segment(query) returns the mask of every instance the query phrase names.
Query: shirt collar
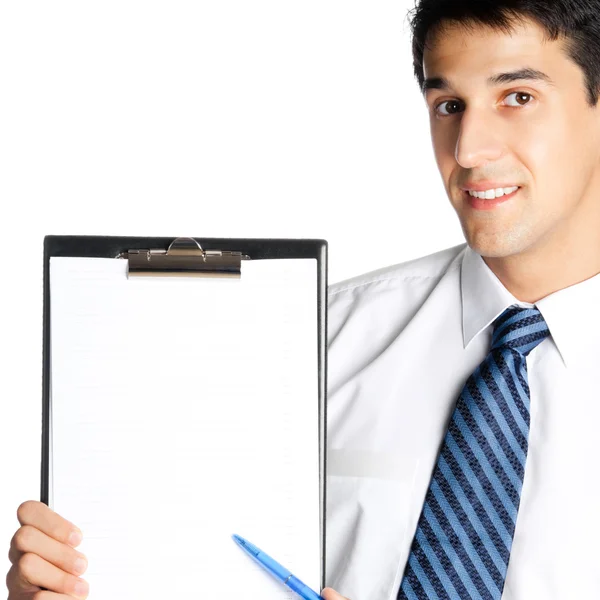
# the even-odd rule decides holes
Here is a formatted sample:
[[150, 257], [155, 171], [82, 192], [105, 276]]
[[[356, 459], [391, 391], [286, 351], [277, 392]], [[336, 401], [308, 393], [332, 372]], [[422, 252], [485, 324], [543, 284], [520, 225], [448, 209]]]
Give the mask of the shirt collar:
[[465, 349], [473, 338], [486, 328], [509, 306], [513, 304], [523, 307], [537, 306], [545, 320], [565, 366], [571, 361], [576, 361], [577, 353], [585, 350], [587, 341], [597, 336], [600, 328], [600, 318], [597, 313], [600, 302], [600, 273], [582, 282], [555, 292], [533, 304], [517, 300], [504, 286], [487, 265], [481, 256], [474, 252], [467, 244], [461, 266], [461, 285], [463, 344]]

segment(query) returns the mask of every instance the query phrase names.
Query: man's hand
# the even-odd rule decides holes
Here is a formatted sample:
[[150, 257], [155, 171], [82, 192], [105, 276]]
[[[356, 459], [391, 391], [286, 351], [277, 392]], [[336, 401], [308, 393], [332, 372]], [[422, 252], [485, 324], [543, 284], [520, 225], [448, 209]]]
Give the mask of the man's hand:
[[[7, 574], [6, 583], [9, 592], [8, 600], [29, 600], [35, 597], [38, 600], [67, 600], [87, 598], [89, 591], [88, 583], [76, 576], [83, 573], [87, 567], [87, 561], [84, 555], [73, 548], [81, 543], [81, 538], [69, 537], [74, 533], [81, 533], [78, 528], [40, 502], [34, 501], [26, 501], [17, 508], [17, 517], [21, 526], [12, 538], [9, 553], [9, 559], [12, 565]], [[43, 588], [48, 591], [39, 592]], [[77, 563], [80, 558], [82, 563]]]
[[321, 593], [321, 596], [326, 600], [348, 600], [348, 599], [342, 596], [337, 592], [331, 588], [324, 588]]

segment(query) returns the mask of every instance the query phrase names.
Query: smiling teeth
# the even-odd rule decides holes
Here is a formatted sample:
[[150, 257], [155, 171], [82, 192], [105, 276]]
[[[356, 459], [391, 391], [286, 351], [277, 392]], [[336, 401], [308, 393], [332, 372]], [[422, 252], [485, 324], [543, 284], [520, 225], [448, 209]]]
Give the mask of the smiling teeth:
[[519, 186], [513, 186], [515, 187], [500, 188], [488, 190], [480, 192], [468, 191], [469, 195], [479, 198], [486, 199], [492, 199], [500, 197], [507, 195], [513, 192], [519, 188]]

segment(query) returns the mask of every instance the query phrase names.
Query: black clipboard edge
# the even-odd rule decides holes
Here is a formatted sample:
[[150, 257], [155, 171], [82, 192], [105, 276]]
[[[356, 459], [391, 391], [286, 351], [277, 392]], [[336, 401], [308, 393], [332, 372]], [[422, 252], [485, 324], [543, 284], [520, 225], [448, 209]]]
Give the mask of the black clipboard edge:
[[[326, 522], [327, 426], [327, 360], [328, 244], [325, 239], [290, 238], [195, 238], [205, 250], [241, 251], [250, 256], [252, 260], [286, 258], [317, 258], [318, 334], [319, 404], [319, 443], [320, 483], [321, 564], [321, 589], [325, 588], [326, 572]], [[43, 296], [42, 436], [41, 447], [41, 478], [40, 501], [48, 505], [49, 499], [48, 481], [49, 475], [49, 386], [50, 364], [50, 289], [49, 274], [50, 256], [70, 256], [114, 258], [128, 249], [166, 248], [179, 236], [169, 237], [58, 235], [46, 235], [44, 239]]]

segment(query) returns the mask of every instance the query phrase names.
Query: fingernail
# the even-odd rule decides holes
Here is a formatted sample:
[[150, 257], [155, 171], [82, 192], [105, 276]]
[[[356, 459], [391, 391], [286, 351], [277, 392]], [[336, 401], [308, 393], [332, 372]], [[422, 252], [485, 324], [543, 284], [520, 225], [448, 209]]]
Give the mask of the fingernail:
[[80, 580], [75, 584], [75, 588], [74, 590], [76, 595], [81, 596], [85, 596], [88, 592], [88, 584], [84, 580]]
[[87, 561], [83, 558], [77, 558], [74, 564], [74, 568], [77, 573], [82, 575], [85, 571], [87, 567]]
[[82, 540], [82, 534], [80, 530], [75, 530], [70, 534], [69, 539], [69, 543], [74, 546], [76, 546], [80, 544]]

